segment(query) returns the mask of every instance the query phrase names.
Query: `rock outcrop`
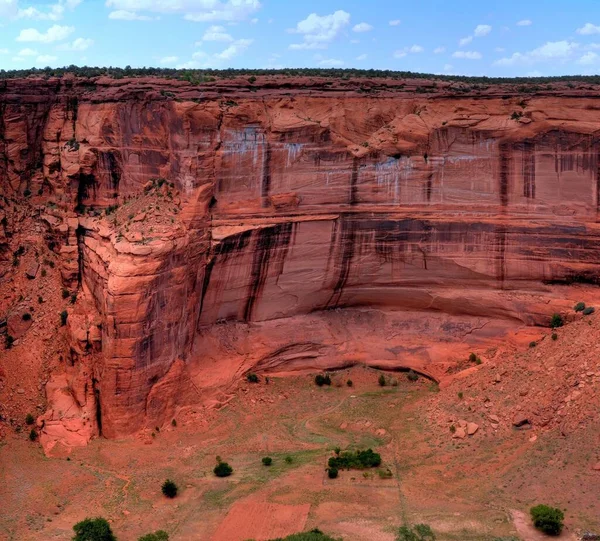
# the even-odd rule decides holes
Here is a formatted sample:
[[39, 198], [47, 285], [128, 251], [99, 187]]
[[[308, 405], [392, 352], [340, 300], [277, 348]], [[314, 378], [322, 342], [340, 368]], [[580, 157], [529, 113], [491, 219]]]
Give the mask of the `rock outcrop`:
[[[61, 256], [64, 286], [84, 296], [100, 334], [93, 348], [84, 348], [73, 357], [89, 380], [86, 416], [99, 400], [102, 434], [112, 438], [169, 420], [176, 406], [202, 397], [204, 388], [217, 388], [254, 366], [262, 369], [325, 368], [363, 361], [380, 367], [415, 368], [436, 379], [448, 366], [448, 348], [424, 348], [423, 336], [441, 343], [503, 326], [498, 321], [540, 326], [573, 300], [556, 285], [598, 282], [599, 262], [600, 151], [598, 91], [556, 86], [525, 96], [506, 86], [461, 92], [448, 82], [415, 94], [416, 83], [275, 79], [251, 89], [240, 80], [195, 86], [185, 82], [153, 79], [64, 79], [3, 80], [0, 87], [0, 188], [6, 197], [29, 196], [46, 226], [46, 239]], [[420, 325], [410, 312], [429, 315], [435, 322]], [[340, 316], [339, 308], [353, 309]]]

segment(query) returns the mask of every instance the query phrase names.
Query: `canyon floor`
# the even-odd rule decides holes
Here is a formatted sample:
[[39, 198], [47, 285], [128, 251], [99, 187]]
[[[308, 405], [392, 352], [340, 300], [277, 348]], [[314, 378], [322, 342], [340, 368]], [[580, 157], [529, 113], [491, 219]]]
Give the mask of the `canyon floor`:
[[[317, 527], [330, 535], [349, 540], [394, 540], [394, 529], [405, 523], [428, 523], [440, 540], [448, 540], [543, 539], [529, 524], [528, 508], [542, 502], [565, 509], [566, 529], [558, 539], [575, 540], [575, 532], [600, 530], [600, 472], [595, 470], [600, 453], [598, 408], [600, 369], [595, 352], [600, 325], [594, 314], [559, 329], [556, 342], [545, 334], [534, 347], [508, 352], [493, 348], [482, 353], [483, 363], [467, 367], [452, 380], [440, 386], [424, 378], [412, 383], [405, 373], [384, 372], [360, 366], [332, 373], [332, 386], [316, 387], [313, 374], [261, 377], [259, 383], [239, 382], [223, 396], [221, 408], [181, 408], [175, 423], [122, 440], [95, 439], [86, 447], [74, 449], [70, 455], [46, 457], [38, 444], [27, 441], [25, 434], [8, 434], [0, 444], [2, 471], [0, 537], [12, 540], [71, 539], [73, 524], [88, 516], [106, 516], [119, 540], [133, 540], [150, 531], [166, 529], [173, 540], [196, 539], [218, 541], [266, 540]], [[393, 478], [383, 479], [368, 471], [341, 471], [337, 479], [329, 480], [324, 468], [334, 448], [371, 448], [380, 453]], [[543, 407], [540, 391], [568, 394], [547, 419], [542, 411], [535, 411], [528, 430], [513, 428], [513, 414]], [[221, 480], [211, 473], [218, 456], [232, 465], [234, 474]], [[166, 477], [175, 480], [181, 492], [174, 500], [165, 499], [159, 488]], [[462, 439], [452, 436], [461, 419], [478, 424], [477, 432]], [[377, 378], [384, 373], [389, 384], [380, 388]], [[263, 456], [274, 458], [269, 468], [260, 463]]]

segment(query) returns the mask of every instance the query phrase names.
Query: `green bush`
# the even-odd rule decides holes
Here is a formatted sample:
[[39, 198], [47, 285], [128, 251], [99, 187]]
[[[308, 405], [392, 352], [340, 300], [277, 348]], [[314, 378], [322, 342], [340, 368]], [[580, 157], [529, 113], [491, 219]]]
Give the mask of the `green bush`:
[[248, 382], [253, 383], [259, 383], [259, 376], [253, 373], [249, 373], [246, 377]]
[[138, 538], [138, 541], [169, 541], [169, 536], [167, 532], [163, 530], [159, 530], [153, 533], [150, 533]]
[[31, 425], [33, 424], [35, 420], [32, 414], [30, 413], [28, 413], [25, 418], [25, 422], [27, 425]]
[[348, 379], [346, 383], [348, 387], [353, 387], [353, 381], [350, 379]]
[[556, 328], [561, 327], [565, 324], [564, 323], [562, 316], [560, 314], [554, 313], [551, 319], [550, 325], [553, 329]]
[[435, 535], [429, 526], [425, 524], [418, 524], [413, 527], [403, 526], [398, 529], [396, 536], [396, 541], [435, 541]]
[[529, 343], [529, 347], [532, 348], [537, 346], [537, 342], [536, 341], [532, 341]]
[[586, 307], [585, 303], [583, 302], [578, 302], [574, 307], [574, 311], [577, 312], [582, 312]]
[[65, 326], [68, 318], [68, 312], [65, 310], [63, 310], [60, 314], [61, 326]]
[[218, 477], [225, 477], [229, 476], [233, 473], [233, 469], [228, 463], [224, 462], [219, 462], [215, 467], [213, 470], [214, 474]]
[[472, 362], [476, 362], [477, 358], [477, 355], [475, 353], [471, 352], [469, 356], [469, 361]]
[[112, 532], [109, 523], [104, 519], [99, 517], [92, 519], [88, 518], [74, 525], [75, 536], [73, 537], [73, 541], [116, 541], [116, 538]]
[[320, 374], [315, 377], [315, 381], [316, 385], [320, 386], [320, 387], [324, 385], [331, 385], [331, 379], [329, 375], [328, 374], [322, 375]]
[[530, 509], [530, 513], [535, 527], [548, 535], [552, 535], [559, 536], [563, 528], [564, 514], [560, 509], [547, 506], [547, 505], [540, 504]]
[[338, 477], [338, 469], [334, 467], [327, 468], [328, 476], [330, 479], [334, 479]]
[[286, 456], [284, 460], [287, 464], [292, 464], [293, 462], [293, 458], [290, 456]]
[[299, 533], [290, 535], [284, 538], [278, 538], [269, 541], [342, 541], [341, 538], [336, 539], [329, 536], [317, 529], [314, 529], [308, 532]]
[[7, 349], [11, 349], [15, 340], [13, 336], [8, 334], [7, 334], [5, 338], [5, 348]]
[[63, 289], [62, 292], [62, 298], [65, 299], [69, 297], [70, 295], [69, 291], [67, 289]]
[[263, 457], [262, 460], [262, 464], [265, 466], [270, 466], [272, 463], [272, 458], [270, 457]]
[[161, 490], [164, 496], [168, 498], [174, 498], [176, 497], [178, 492], [178, 488], [176, 484], [172, 480], [168, 479], [162, 484]]
[[371, 448], [363, 451], [345, 451], [338, 454], [337, 456], [329, 458], [328, 463], [329, 468], [346, 469], [362, 469], [376, 467], [380, 466], [381, 462], [381, 456], [377, 453], [373, 452]]
[[378, 381], [379, 385], [383, 387], [386, 386], [387, 382], [385, 377], [383, 374], [379, 376]]
[[555, 341], [559, 338], [558, 337], [557, 333], [552, 333], [551, 338], [554, 342]]
[[31, 314], [29, 312], [25, 312], [24, 314], [23, 312], [22, 319], [25, 321], [30, 321], [32, 318]]
[[583, 315], [590, 315], [594, 313], [595, 312], [595, 308], [593, 307], [586, 307], [583, 311]]
[[418, 381], [419, 377], [419, 375], [415, 372], [412, 370], [411, 369], [408, 373], [407, 378], [409, 381], [414, 382]]
[[38, 437], [38, 435], [35, 429], [33, 428], [32, 428], [29, 434], [29, 440], [32, 441], [36, 441]]

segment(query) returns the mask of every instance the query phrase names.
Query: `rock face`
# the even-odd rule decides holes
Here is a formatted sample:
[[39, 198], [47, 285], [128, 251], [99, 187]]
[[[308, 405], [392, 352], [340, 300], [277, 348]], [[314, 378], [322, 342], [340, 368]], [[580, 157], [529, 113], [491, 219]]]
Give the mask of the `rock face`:
[[[554, 284], [597, 281], [599, 262], [600, 154], [598, 92], [557, 87], [525, 98], [502, 86], [476, 93], [459, 93], [447, 83], [428, 94], [416, 94], [414, 82], [390, 81], [365, 93], [361, 82], [275, 80], [251, 93], [239, 80], [197, 87], [184, 82], [139, 79], [125, 80], [5, 80], [0, 88], [0, 185], [3, 193], [14, 198], [29, 189], [32, 203], [45, 206], [40, 215], [55, 249], [64, 255], [62, 273], [65, 287], [79, 289], [94, 304], [102, 349], [85, 371], [94, 387], [103, 435], [114, 437], [168, 420], [176, 405], [200, 399], [204, 388], [216, 388], [253, 366], [271, 369], [338, 366], [356, 360], [376, 365], [416, 368], [435, 377], [447, 353], [419, 353], [416, 341], [404, 350], [389, 340], [407, 326], [414, 325], [414, 336], [470, 333], [495, 318], [527, 324], [547, 324], [552, 313], [566, 305]], [[437, 331], [397, 312], [453, 316], [454, 327], [439, 319]], [[361, 309], [350, 316], [335, 316], [338, 308]], [[366, 308], [390, 314], [377, 320]], [[515, 111], [523, 114], [520, 121], [510, 118]], [[85, 362], [85, 347], [75, 362]]]

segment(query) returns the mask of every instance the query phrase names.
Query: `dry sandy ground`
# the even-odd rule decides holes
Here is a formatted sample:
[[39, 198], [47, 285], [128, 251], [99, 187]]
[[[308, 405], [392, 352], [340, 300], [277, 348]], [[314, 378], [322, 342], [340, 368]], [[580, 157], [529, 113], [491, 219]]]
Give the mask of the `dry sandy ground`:
[[[233, 398], [222, 410], [185, 409], [177, 415], [177, 426], [160, 427], [137, 438], [118, 441], [97, 440], [65, 457], [48, 458], [22, 435], [9, 436], [0, 446], [0, 498], [3, 508], [0, 517], [0, 538], [10, 540], [69, 540], [74, 523], [88, 516], [106, 516], [120, 541], [136, 540], [139, 535], [162, 528], [169, 532], [172, 540], [231, 541], [249, 539], [263, 540], [315, 527], [349, 541], [394, 541], [393, 529], [404, 523], [428, 522], [441, 540], [491, 540], [503, 536], [538, 541], [524, 520], [512, 521], [532, 505], [543, 502], [565, 508], [568, 528], [600, 529], [600, 476], [588, 467], [584, 457], [597, 451], [598, 427], [591, 427], [570, 443], [568, 458], [561, 451], [562, 441], [552, 432], [541, 434], [534, 444], [527, 433], [516, 431], [495, 435], [484, 427], [470, 439], [457, 441], [427, 418], [426, 410], [438, 394], [436, 385], [423, 379], [411, 384], [404, 374], [396, 374], [399, 386], [378, 387], [378, 371], [358, 367], [335, 375], [332, 387], [316, 388], [310, 375], [270, 379], [269, 384], [240, 383]], [[343, 471], [337, 480], [328, 479], [324, 468], [334, 446], [377, 449], [394, 478], [382, 479], [370, 472]], [[220, 480], [211, 473], [218, 455], [234, 467], [233, 476]], [[161, 495], [160, 485], [168, 477], [181, 487], [178, 497], [170, 501]], [[273, 465], [267, 468], [260, 461], [264, 455], [273, 457]], [[349, 377], [355, 383], [351, 389], [344, 384]]]

